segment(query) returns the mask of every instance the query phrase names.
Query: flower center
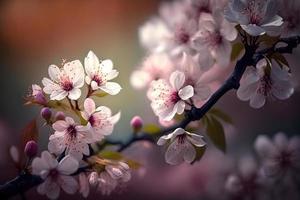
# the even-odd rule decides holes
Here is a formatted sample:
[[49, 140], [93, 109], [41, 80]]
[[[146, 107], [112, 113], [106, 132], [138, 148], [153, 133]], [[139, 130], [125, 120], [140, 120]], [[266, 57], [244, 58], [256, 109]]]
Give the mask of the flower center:
[[249, 23], [252, 24], [259, 25], [262, 19], [261, 15], [263, 6], [261, 2], [258, 2], [254, 0], [249, 2], [247, 8], [246, 7], [243, 13], [249, 16]]
[[190, 39], [190, 35], [188, 34], [184, 28], [181, 28], [177, 30], [175, 34], [176, 40], [179, 44], [184, 44], [188, 43]]
[[67, 129], [66, 135], [67, 134], [68, 134], [68, 138], [72, 140], [75, 138], [76, 138], [77, 134], [77, 131], [75, 126], [74, 125], [70, 125]]
[[92, 80], [96, 82], [99, 87], [103, 82], [102, 78], [98, 75], [94, 75], [92, 79]]
[[285, 169], [291, 166], [291, 153], [289, 152], [284, 151], [282, 152], [281, 153], [277, 159], [281, 168], [284, 169]]
[[187, 135], [184, 134], [177, 136], [177, 140], [178, 144], [183, 144], [185, 142], [186, 136]]
[[170, 101], [175, 104], [176, 103], [180, 100], [180, 98], [177, 91], [175, 91], [171, 94], [170, 99]]
[[67, 91], [67, 92], [72, 90], [74, 88], [73, 85], [73, 84], [68, 76], [63, 76], [61, 79], [60, 85], [63, 90]]
[[215, 48], [220, 45], [222, 41], [222, 37], [220, 33], [218, 32], [213, 32], [215, 33], [211, 33], [207, 36], [206, 40], [208, 44], [211, 48]]
[[53, 179], [56, 179], [58, 177], [59, 173], [56, 169], [51, 169], [48, 175], [50, 177]]
[[269, 75], [264, 75], [260, 80], [259, 88], [258, 89], [258, 93], [264, 95], [264, 96], [268, 96], [268, 95], [270, 92], [272, 88], [272, 81]]

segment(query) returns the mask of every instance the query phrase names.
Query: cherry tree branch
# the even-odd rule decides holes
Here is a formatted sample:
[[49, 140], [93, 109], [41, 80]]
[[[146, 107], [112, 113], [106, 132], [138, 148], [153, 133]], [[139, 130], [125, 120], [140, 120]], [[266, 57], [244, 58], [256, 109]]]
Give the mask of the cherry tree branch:
[[[221, 87], [215, 92], [212, 95], [204, 105], [200, 108], [192, 107], [191, 110], [186, 112], [183, 120], [177, 124], [174, 125], [167, 128], [161, 129], [158, 133], [153, 136], [147, 133], [142, 132], [137, 134], [133, 134], [129, 140], [125, 142], [115, 141], [111, 141], [107, 140], [101, 145], [100, 149], [104, 149], [106, 145], [119, 145], [118, 151], [120, 152], [131, 146], [134, 143], [138, 141], [146, 141], [155, 142], [157, 137], [164, 135], [173, 131], [178, 128], [185, 128], [190, 122], [200, 120], [218, 101], [222, 97], [229, 91], [234, 89], [238, 89], [240, 85], [240, 81], [245, 71], [248, 66], [255, 66], [258, 61], [264, 58], [267, 54], [272, 53], [291, 54], [294, 48], [296, 48], [300, 43], [300, 36], [295, 36], [288, 38], [283, 38], [281, 39], [271, 47], [256, 52], [257, 48], [257, 44], [245, 44], [245, 53], [242, 58], [238, 60], [232, 73], [227, 79]], [[15, 195], [24, 193], [31, 188], [37, 186], [44, 181], [38, 176], [32, 175], [28, 173], [23, 173], [12, 180], [0, 186], [0, 195], [1, 199], [7, 199]], [[277, 43], [283, 43], [287, 45], [283, 47], [276, 47]], [[73, 174], [75, 175], [83, 171], [83, 169], [81, 168]]]

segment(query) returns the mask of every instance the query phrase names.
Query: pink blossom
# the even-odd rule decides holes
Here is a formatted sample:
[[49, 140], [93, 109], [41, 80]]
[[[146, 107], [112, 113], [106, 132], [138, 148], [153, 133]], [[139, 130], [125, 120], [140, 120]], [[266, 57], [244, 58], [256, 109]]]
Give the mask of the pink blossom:
[[288, 37], [295, 36], [300, 34], [300, 18], [299, 14], [300, 10], [300, 1], [298, 0], [281, 0], [279, 6], [280, 4], [280, 7], [279, 11], [280, 15], [283, 19], [282, 32], [281, 36], [284, 37]]
[[185, 77], [184, 72], [176, 71], [171, 74], [169, 80], [169, 84], [165, 79], [161, 79], [152, 82], [150, 87], [148, 91], [148, 97], [151, 101], [151, 106], [155, 114], [160, 118], [164, 120], [170, 120], [174, 117], [176, 113], [178, 114], [182, 114], [186, 107], [186, 100], [190, 99], [194, 94], [194, 88], [190, 85], [184, 86], [185, 81]]

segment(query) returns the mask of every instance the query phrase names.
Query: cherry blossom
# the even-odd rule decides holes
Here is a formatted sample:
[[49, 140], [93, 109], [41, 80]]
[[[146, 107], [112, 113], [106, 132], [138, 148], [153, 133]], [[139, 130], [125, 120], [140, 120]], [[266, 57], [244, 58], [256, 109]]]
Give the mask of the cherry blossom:
[[119, 93], [121, 89], [121, 87], [118, 83], [112, 82], [109, 81], [117, 77], [119, 73], [117, 70], [113, 69], [113, 63], [111, 60], [107, 59], [100, 62], [97, 56], [91, 51], [90, 50], [84, 61], [85, 70], [87, 74], [85, 78], [86, 83], [91, 86], [91, 90], [96, 90], [100, 89], [107, 93], [111, 95], [115, 95]]
[[270, 177], [275, 177], [279, 178], [285, 175], [292, 175], [295, 171], [300, 169], [300, 138], [297, 136], [295, 136], [290, 139], [287, 138], [286, 135], [280, 132], [275, 135], [271, 141], [266, 135], [261, 135], [256, 139], [255, 144], [255, 149], [263, 161], [264, 174]]
[[171, 74], [169, 80], [169, 84], [165, 79], [161, 79], [152, 82], [148, 91], [148, 97], [151, 101], [151, 106], [155, 114], [160, 118], [164, 120], [170, 120], [174, 117], [176, 113], [178, 114], [182, 114], [186, 107], [186, 100], [190, 99], [194, 94], [194, 88], [190, 85], [184, 86], [185, 81], [185, 77], [184, 72], [176, 71]]
[[204, 141], [202, 136], [192, 133], [188, 132], [181, 128], [177, 128], [175, 131], [167, 135], [160, 137], [157, 143], [159, 145], [165, 145], [170, 140], [170, 144], [165, 154], [165, 158], [166, 162], [172, 165], [176, 165], [181, 163], [184, 161], [188, 163], [190, 163], [194, 161], [196, 157], [196, 152], [195, 148], [198, 147], [202, 147], [206, 145], [205, 141]]
[[69, 156], [64, 157], [59, 163], [48, 151], [43, 151], [40, 158], [35, 158], [32, 163], [32, 174], [39, 176], [45, 181], [39, 185], [37, 189], [38, 193], [46, 196], [51, 199], [58, 199], [60, 192], [61, 187], [66, 193], [70, 194], [74, 194], [78, 189], [78, 184], [74, 177], [69, 176], [77, 170], [79, 165], [77, 160]]
[[62, 69], [59, 68], [55, 65], [50, 65], [48, 69], [49, 76], [51, 80], [47, 78], [43, 78], [42, 82], [44, 86], [43, 90], [46, 94], [50, 94], [50, 99], [53, 100], [61, 100], [67, 97], [70, 99], [75, 100], [79, 99], [81, 95], [81, 92], [80, 88], [84, 85], [84, 72], [83, 67], [80, 61], [78, 60], [73, 60], [75, 61], [65, 63]]
[[119, 121], [120, 117], [120, 112], [113, 116], [112, 115], [111, 111], [108, 107], [102, 106], [96, 108], [96, 106], [94, 100], [90, 98], [87, 98], [84, 102], [84, 111], [81, 112], [84, 119], [87, 120], [91, 127], [90, 131], [92, 132], [93, 137], [95, 141], [99, 141], [103, 139], [105, 136], [110, 135], [113, 131], [114, 125]]
[[64, 152], [64, 150], [66, 155], [70, 154], [71, 155], [78, 160], [81, 160], [83, 155], [89, 155], [89, 149], [88, 144], [94, 142], [94, 138], [93, 138], [91, 133], [90, 132], [90, 127], [88, 126], [77, 125], [71, 117], [66, 117], [65, 120], [60, 120], [55, 122], [52, 126], [55, 131], [55, 133], [50, 136], [48, 145], [48, 149], [51, 153], [60, 154]]
[[[207, 13], [202, 13], [200, 17], [199, 24], [199, 28], [197, 32], [193, 37], [193, 47], [199, 52], [200, 56], [207, 55], [206, 51], [209, 51], [211, 57], [215, 60], [217, 65], [224, 67], [228, 66], [230, 61], [230, 57], [232, 46], [230, 42], [235, 40], [237, 36], [237, 32], [233, 25], [225, 20], [220, 12], [216, 12], [212, 15]], [[207, 63], [212, 63], [209, 59]]]
[[280, 4], [280, 8], [279, 11], [280, 15], [283, 19], [284, 22], [282, 26], [282, 32], [281, 36], [284, 37], [288, 37], [295, 36], [300, 34], [300, 18], [299, 14], [300, 10], [300, 1], [296, 0], [281, 0], [279, 6]]
[[173, 64], [170, 60], [169, 56], [167, 54], [163, 53], [156, 53], [152, 54], [144, 60], [141, 68], [137, 70], [134, 71], [131, 76], [130, 81], [132, 86], [137, 89], [141, 89], [144, 88], [150, 84], [152, 80], [157, 80], [161, 78], [165, 78], [169, 76], [173, 69]]
[[84, 198], [87, 198], [89, 194], [90, 190], [88, 178], [85, 173], [80, 173], [79, 176], [79, 193], [81, 193]]
[[44, 93], [43, 92], [42, 88], [38, 85], [36, 84], [32, 84], [30, 92], [28, 96], [28, 98], [29, 102], [36, 103], [43, 105], [46, 105], [47, 103], [47, 101]]
[[240, 100], [246, 101], [250, 100], [250, 106], [254, 108], [259, 108], [263, 106], [266, 102], [266, 98], [271, 97], [276, 97], [277, 99], [284, 100], [288, 98], [293, 94], [294, 90], [290, 79], [290, 75], [287, 69], [284, 68], [282, 69], [274, 62], [271, 67], [268, 64], [266, 58], [257, 62], [256, 69], [248, 67], [244, 75], [244, 77], [241, 81], [240, 86], [237, 92], [237, 95]]
[[200, 69], [199, 65], [196, 63], [193, 57], [185, 53], [184, 52], [183, 57], [180, 65], [180, 69], [184, 72], [186, 78], [185, 83], [185, 85], [191, 85], [194, 89], [194, 96], [191, 98], [194, 105], [198, 108], [202, 106], [204, 101], [210, 96], [211, 92], [210, 87], [202, 81], [201, 77], [203, 73]]
[[264, 34], [267, 32], [269, 34], [279, 34], [278, 29], [283, 23], [282, 18], [276, 13], [278, 12], [276, 0], [230, 0], [227, 8], [225, 11], [225, 16], [227, 20], [231, 22], [240, 24], [243, 29], [249, 34], [253, 36], [256, 36]]

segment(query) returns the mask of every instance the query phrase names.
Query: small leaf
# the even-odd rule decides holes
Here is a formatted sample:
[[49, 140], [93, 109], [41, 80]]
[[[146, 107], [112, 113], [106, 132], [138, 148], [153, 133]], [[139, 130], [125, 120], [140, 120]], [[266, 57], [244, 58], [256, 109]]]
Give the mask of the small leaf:
[[50, 100], [47, 105], [47, 107], [57, 109], [58, 109], [66, 110], [70, 107], [64, 103], [60, 101], [54, 100]]
[[226, 152], [226, 140], [223, 126], [214, 116], [210, 116], [210, 117], [205, 116], [205, 122], [207, 134], [210, 139], [215, 146], [219, 149], [224, 152]]
[[229, 124], [233, 124], [233, 121], [231, 117], [223, 111], [220, 109], [216, 108], [212, 108], [209, 112], [209, 114], [210, 114], [216, 117]]
[[282, 69], [283, 66], [281, 65], [284, 65], [288, 67], [289, 68], [290, 68], [289, 64], [285, 57], [283, 57], [285, 56], [277, 52], [273, 53], [270, 57], [270, 59], [272, 59], [276, 61]]
[[259, 41], [262, 42], [267, 45], [270, 46], [274, 45], [277, 41], [278, 43], [278, 41], [280, 37], [278, 36], [273, 37], [266, 34], [264, 35], [263, 35], [259, 37]]
[[120, 160], [124, 157], [123, 156], [121, 153], [113, 151], [103, 151], [98, 154], [98, 155], [103, 158], [107, 159], [116, 160]]
[[206, 146], [202, 147], [198, 147], [194, 146], [196, 151], [196, 156], [195, 160], [190, 164], [194, 164], [196, 161], [200, 161], [204, 154], [206, 150]]
[[244, 48], [244, 45], [240, 42], [238, 42], [232, 45], [231, 60], [232, 61], [236, 60], [241, 53]]
[[128, 159], [126, 160], [125, 160], [128, 165], [130, 168], [136, 170], [138, 169], [143, 165], [138, 162], [134, 160]]
[[160, 131], [160, 127], [156, 126], [158, 125], [152, 124], [148, 124], [144, 126], [142, 130], [144, 133], [152, 135], [158, 134]]
[[107, 96], [108, 94], [108, 93], [101, 91], [100, 92], [94, 93], [93, 92], [92, 96], [103, 97]]

